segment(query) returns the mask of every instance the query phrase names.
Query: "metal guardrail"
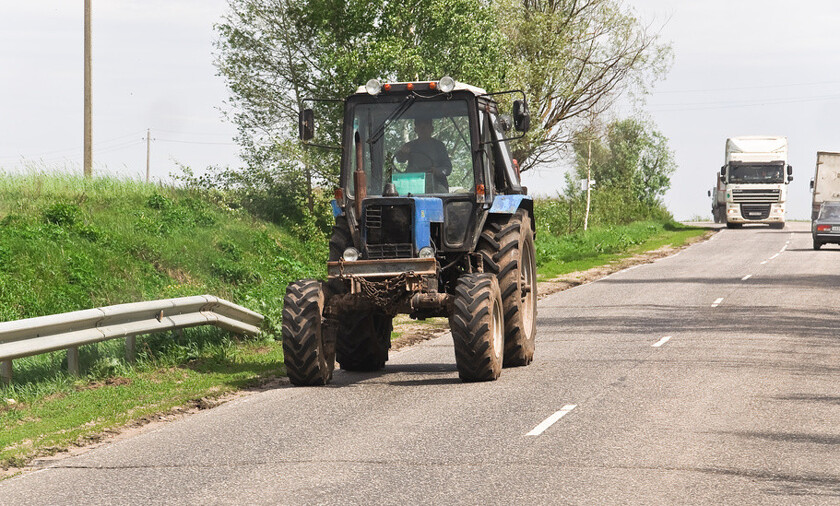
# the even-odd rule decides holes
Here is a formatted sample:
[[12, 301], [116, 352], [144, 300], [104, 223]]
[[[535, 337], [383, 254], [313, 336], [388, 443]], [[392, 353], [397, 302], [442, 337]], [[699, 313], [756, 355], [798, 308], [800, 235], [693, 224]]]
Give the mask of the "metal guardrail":
[[203, 325], [213, 325], [233, 332], [245, 334], [257, 334], [264, 317], [260, 314], [214, 296], [204, 295], [117, 305], [0, 323], [0, 376], [6, 385], [12, 380], [12, 360], [25, 357], [65, 349], [68, 354], [68, 369], [71, 374], [79, 374], [78, 346], [116, 338], [126, 338], [126, 358], [133, 363], [135, 355], [135, 336]]

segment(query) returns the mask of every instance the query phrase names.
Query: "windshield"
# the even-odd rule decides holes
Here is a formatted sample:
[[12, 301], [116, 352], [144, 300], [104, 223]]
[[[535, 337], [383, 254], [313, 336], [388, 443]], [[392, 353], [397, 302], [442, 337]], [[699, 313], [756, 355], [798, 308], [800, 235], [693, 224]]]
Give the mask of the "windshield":
[[[372, 195], [381, 195], [385, 184], [391, 182], [400, 195], [467, 193], [473, 192], [474, 178], [471, 150], [468, 104], [465, 100], [425, 100], [412, 95], [399, 102], [356, 104], [353, 111], [353, 134], [358, 131], [361, 139], [363, 155], [363, 165], [367, 178], [367, 194]], [[356, 169], [356, 147], [353, 143], [351, 134], [348, 150], [349, 173]], [[347, 180], [352, 192], [352, 175]]]
[[840, 203], [825, 203], [821, 206], [818, 220], [840, 220]]
[[784, 183], [784, 164], [748, 164], [730, 163], [729, 170], [729, 183]]

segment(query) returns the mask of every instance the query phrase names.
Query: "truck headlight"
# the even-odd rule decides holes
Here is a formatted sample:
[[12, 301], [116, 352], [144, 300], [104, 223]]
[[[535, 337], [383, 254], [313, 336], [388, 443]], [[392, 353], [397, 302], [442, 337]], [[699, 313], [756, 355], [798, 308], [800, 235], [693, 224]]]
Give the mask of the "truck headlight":
[[359, 257], [359, 252], [356, 248], [352, 247], [348, 247], [343, 254], [343, 259], [346, 261], [357, 261]]
[[435, 256], [435, 252], [433, 248], [428, 246], [424, 247], [419, 250], [418, 255], [421, 258], [432, 258]]

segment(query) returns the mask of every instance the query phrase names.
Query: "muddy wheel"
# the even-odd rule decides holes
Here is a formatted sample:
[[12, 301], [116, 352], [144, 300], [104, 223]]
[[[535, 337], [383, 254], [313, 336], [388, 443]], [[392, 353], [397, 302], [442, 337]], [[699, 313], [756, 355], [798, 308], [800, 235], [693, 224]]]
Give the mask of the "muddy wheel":
[[490, 381], [497, 379], [501, 373], [504, 344], [504, 321], [502, 300], [497, 278], [490, 274], [465, 274], [457, 279], [454, 296], [453, 312], [449, 319], [454, 344], [456, 363], [460, 378], [465, 382]]
[[338, 331], [337, 342], [337, 360], [342, 370], [357, 371], [375, 371], [383, 369], [388, 358], [388, 353], [391, 345], [392, 319], [389, 315], [377, 312], [363, 312], [359, 314], [347, 314], [341, 318], [341, 326]]
[[332, 232], [329, 244], [329, 261], [338, 261], [342, 256], [346, 248], [353, 245], [353, 242], [346, 216], [336, 216], [335, 223], [332, 228]]
[[785, 227], [785, 223], [772, 223], [768, 226], [772, 229], [784, 229]]
[[742, 224], [741, 223], [737, 223], [727, 222], [726, 225], [727, 228], [732, 229], [737, 229], [742, 228]]
[[504, 358], [503, 365], [506, 367], [527, 365], [532, 361], [535, 349], [537, 301], [534, 237], [530, 218], [525, 210], [519, 210], [516, 214], [500, 218], [490, 217], [479, 239], [478, 248], [482, 255], [485, 272], [495, 274], [498, 280], [504, 309], [505, 337]]
[[329, 337], [331, 332], [326, 332], [322, 320], [325, 296], [321, 282], [314, 280], [304, 280], [289, 284], [286, 290], [282, 315], [282, 343], [287, 374], [292, 384], [303, 386], [327, 384], [332, 377], [335, 359], [335, 342]]
[[823, 243], [820, 241], [816, 239], [813, 239], [813, 241], [812, 246], [814, 250], [818, 250], [822, 247]]

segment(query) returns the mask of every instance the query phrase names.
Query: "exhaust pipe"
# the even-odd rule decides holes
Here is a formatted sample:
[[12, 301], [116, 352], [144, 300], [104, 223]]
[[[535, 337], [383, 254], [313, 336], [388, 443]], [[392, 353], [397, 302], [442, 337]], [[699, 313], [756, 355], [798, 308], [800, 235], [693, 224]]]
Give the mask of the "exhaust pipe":
[[356, 220], [361, 222], [362, 206], [362, 202], [366, 195], [366, 176], [363, 167], [363, 147], [358, 129], [355, 133], [356, 163], [356, 169], [353, 175], [353, 185]]

